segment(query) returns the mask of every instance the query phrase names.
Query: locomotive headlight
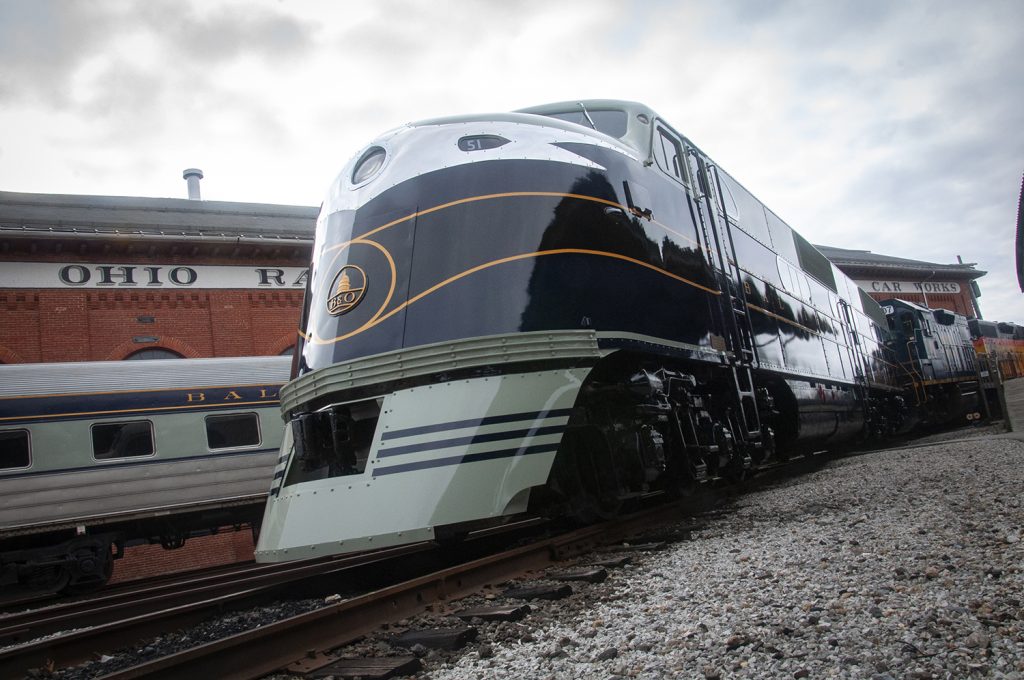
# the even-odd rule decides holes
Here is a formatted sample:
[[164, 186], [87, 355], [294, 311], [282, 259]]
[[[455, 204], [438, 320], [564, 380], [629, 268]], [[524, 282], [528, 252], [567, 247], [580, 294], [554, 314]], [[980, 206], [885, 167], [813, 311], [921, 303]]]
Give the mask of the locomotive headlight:
[[366, 150], [356, 164], [351, 177], [352, 185], [358, 185], [363, 184], [379, 172], [385, 161], [387, 154], [384, 148], [377, 146], [373, 146]]

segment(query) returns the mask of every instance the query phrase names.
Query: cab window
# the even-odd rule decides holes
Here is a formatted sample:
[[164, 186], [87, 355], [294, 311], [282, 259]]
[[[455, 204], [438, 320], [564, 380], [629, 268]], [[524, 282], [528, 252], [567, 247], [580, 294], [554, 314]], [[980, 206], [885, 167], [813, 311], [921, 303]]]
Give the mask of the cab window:
[[683, 165], [684, 159], [681, 142], [662, 126], [656, 126], [653, 152], [659, 168], [668, 175], [680, 183], [685, 183]]
[[564, 112], [545, 114], [549, 117], [577, 124], [588, 128], [595, 129], [602, 133], [615, 138], [620, 138], [626, 133], [628, 117], [626, 112], [621, 110], [593, 110], [588, 108], [585, 113], [582, 109]]

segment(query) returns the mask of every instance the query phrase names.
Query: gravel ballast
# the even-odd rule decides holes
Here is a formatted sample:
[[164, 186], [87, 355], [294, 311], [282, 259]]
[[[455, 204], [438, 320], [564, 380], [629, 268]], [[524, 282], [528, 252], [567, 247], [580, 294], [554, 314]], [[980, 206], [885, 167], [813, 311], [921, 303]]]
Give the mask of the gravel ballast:
[[[522, 620], [501, 622], [473, 621], [474, 640], [455, 652], [394, 645], [394, 636], [408, 630], [466, 625], [449, 613], [472, 607], [522, 604], [503, 595], [511, 587], [556, 583], [548, 577], [575, 568], [565, 564], [515, 583], [499, 584], [465, 600], [432, 606], [426, 614], [395, 623], [335, 653], [346, 658], [416, 654], [424, 665], [418, 677], [436, 680], [489, 678], [873, 678], [1024, 678], [1024, 561], [1022, 491], [1024, 487], [1024, 441], [990, 436], [955, 442], [948, 433], [911, 447], [834, 460], [818, 469], [736, 497], [729, 505], [698, 518], [692, 540], [670, 543], [660, 552], [628, 552], [629, 564], [607, 569], [607, 579], [598, 583], [572, 581], [573, 594], [563, 600], [530, 600], [531, 613]], [[90, 678], [336, 601], [338, 595], [237, 612], [57, 674], [61, 678]], [[603, 552], [580, 561], [576, 567], [617, 556]], [[687, 535], [687, 531], [659, 528], [661, 535]], [[695, 518], [686, 518], [679, 525], [692, 528]]]
[[600, 584], [574, 584], [575, 593], [565, 600], [536, 604], [530, 617], [518, 623], [480, 623], [477, 643], [459, 655], [427, 654], [421, 676], [439, 680], [473, 678], [585, 678], [626, 677], [767, 678], [1024, 678], [1024, 627], [1022, 617], [1024, 441], [986, 438], [881, 452], [835, 461], [820, 470], [738, 498], [733, 511], [710, 518], [692, 542], [676, 543], [661, 552], [639, 555]]

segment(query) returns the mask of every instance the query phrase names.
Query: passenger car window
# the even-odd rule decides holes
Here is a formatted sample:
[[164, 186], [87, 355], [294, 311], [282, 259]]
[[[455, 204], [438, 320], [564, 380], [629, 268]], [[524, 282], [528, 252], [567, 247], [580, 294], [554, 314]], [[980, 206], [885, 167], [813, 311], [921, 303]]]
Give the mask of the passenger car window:
[[216, 449], [255, 446], [260, 443], [260, 434], [258, 416], [254, 413], [217, 416], [207, 416], [205, 420], [208, 446], [211, 450]]
[[155, 451], [151, 421], [138, 421], [95, 425], [91, 427], [94, 456], [97, 460], [145, 456], [152, 455]]
[[29, 435], [27, 430], [0, 431], [0, 469], [12, 469], [29, 467], [31, 460], [30, 454]]

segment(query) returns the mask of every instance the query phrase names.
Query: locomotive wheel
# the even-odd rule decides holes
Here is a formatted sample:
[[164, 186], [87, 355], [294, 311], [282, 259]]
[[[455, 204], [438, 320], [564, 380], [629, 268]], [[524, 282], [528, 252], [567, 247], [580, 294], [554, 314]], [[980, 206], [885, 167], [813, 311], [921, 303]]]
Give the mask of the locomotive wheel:
[[70, 580], [60, 591], [66, 594], [82, 594], [94, 591], [106, 584], [112, 575], [113, 569], [113, 560], [110, 543], [106, 541], [84, 538], [68, 553], [71, 559], [69, 568]]
[[602, 434], [595, 426], [568, 429], [563, 439], [563, 448], [559, 454], [560, 479], [562, 492], [566, 497], [571, 515], [585, 524], [617, 517], [622, 505], [614, 482], [615, 476], [612, 458]]
[[736, 484], [740, 483], [746, 480], [751, 472], [751, 470], [743, 467], [740, 463], [731, 460], [730, 463], [725, 467], [723, 476], [730, 482]]
[[113, 559], [108, 559], [102, 567], [102, 572], [92, 577], [69, 583], [60, 590], [61, 594], [74, 595], [79, 595], [93, 592], [105, 586], [111, 577], [113, 572]]
[[42, 567], [33, 569], [27, 582], [27, 587], [33, 590], [57, 592], [63, 592], [70, 580], [71, 576], [70, 571], [67, 567], [61, 566]]

